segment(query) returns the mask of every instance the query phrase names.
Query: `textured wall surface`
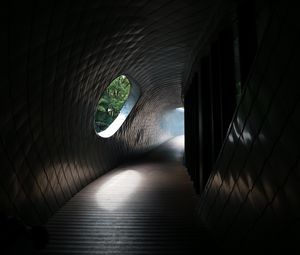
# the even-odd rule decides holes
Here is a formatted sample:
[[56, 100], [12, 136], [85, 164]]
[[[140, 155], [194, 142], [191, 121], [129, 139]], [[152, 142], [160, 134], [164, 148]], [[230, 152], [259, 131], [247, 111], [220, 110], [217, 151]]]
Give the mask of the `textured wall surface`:
[[[50, 1], [9, 1], [9, 8], [2, 11], [4, 23], [1, 44], [3, 74], [0, 87], [0, 163], [1, 167], [0, 190], [1, 211], [11, 214], [17, 214], [29, 223], [44, 223], [49, 217], [78, 191], [97, 177], [111, 169], [128, 156], [149, 149], [166, 139], [166, 132], [158, 126], [164, 113], [181, 105], [181, 88], [186, 81], [194, 60], [221, 19], [225, 6], [219, 7], [220, 0], [154, 0]], [[270, 23], [258, 26], [259, 49], [243, 98], [235, 116], [223, 148], [202, 198], [199, 213], [200, 217], [225, 245], [244, 244], [269, 236], [271, 241], [288, 236], [298, 238], [293, 232], [299, 228], [300, 203], [299, 144], [300, 91], [299, 86], [300, 33], [298, 8], [289, 1], [275, 1], [274, 8], [271, 13]], [[95, 134], [93, 127], [94, 110], [99, 97], [111, 80], [120, 74], [125, 74], [141, 87], [141, 97], [133, 111], [119, 131], [110, 139], [102, 139]]]
[[249, 77], [245, 93], [239, 106], [213, 173], [206, 187], [206, 191], [203, 195], [199, 212], [202, 219], [206, 222], [210, 229], [220, 240], [226, 246], [231, 247], [235, 246], [252, 247], [263, 243], [270, 249], [277, 247], [281, 243], [292, 245], [296, 248], [299, 243], [300, 195], [300, 171], [299, 164], [300, 152], [299, 148], [300, 138], [300, 126], [299, 121], [300, 111], [299, 64], [300, 56], [300, 32], [298, 7], [284, 1], [279, 1], [271, 11], [270, 22], [266, 28], [264, 35], [260, 37], [261, 42], [254, 65]]
[[[165, 135], [158, 125], [163, 112], [181, 105], [181, 85], [194, 47], [208, 30], [218, 1], [143, 0], [93, 1], [9, 1], [9, 8], [2, 11], [6, 20], [1, 49], [4, 55], [1, 59], [5, 74], [1, 79], [0, 94], [0, 157], [1, 171], [0, 188], [1, 210], [9, 214], [17, 214], [30, 223], [43, 222], [75, 193], [98, 176], [109, 170], [129, 154], [148, 149], [160, 143]], [[122, 73], [133, 79], [141, 88], [141, 97], [132, 113], [119, 131], [111, 139], [103, 139], [96, 136], [93, 127], [94, 109], [101, 94], [110, 81]]]

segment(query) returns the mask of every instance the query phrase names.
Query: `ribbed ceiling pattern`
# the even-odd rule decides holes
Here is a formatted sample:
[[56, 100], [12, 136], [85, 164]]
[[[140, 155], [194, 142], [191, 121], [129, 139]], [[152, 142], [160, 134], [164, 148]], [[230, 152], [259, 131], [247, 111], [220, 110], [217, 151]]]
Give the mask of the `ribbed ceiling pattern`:
[[[218, 1], [175, 0], [97, 1], [62, 1], [10, 1], [10, 6], [6, 16], [7, 23], [3, 51], [5, 56], [2, 60], [7, 73], [0, 88], [0, 102], [1, 132], [0, 153], [2, 170], [0, 196], [5, 211], [12, 214], [17, 213], [29, 223], [43, 222], [74, 194], [98, 176], [112, 168], [129, 154], [140, 152], [160, 143], [164, 131], [159, 128], [158, 122], [165, 110], [179, 106], [181, 102], [181, 87], [196, 45], [207, 30]], [[93, 118], [95, 106], [101, 94], [110, 81], [123, 72], [141, 87], [142, 96], [123, 127], [110, 140], [97, 137], [93, 129]]]

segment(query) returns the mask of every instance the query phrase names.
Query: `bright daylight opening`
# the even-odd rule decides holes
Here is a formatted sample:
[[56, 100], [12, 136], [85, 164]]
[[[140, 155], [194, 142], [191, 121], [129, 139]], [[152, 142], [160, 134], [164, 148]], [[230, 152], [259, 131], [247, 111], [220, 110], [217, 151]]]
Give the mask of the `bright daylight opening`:
[[180, 108], [176, 108], [176, 111], [184, 113], [184, 107], [178, 107]]
[[96, 109], [95, 116], [94, 127], [97, 134], [102, 137], [107, 138], [115, 134], [122, 125], [136, 103], [140, 95], [140, 91], [138, 86], [130, 82], [129, 80], [125, 75], [121, 75], [112, 81], [106, 89], [102, 95], [99, 101]]
[[179, 108], [175, 108], [165, 111], [167, 112], [164, 112], [160, 122], [160, 126], [162, 130], [164, 130], [165, 135], [165, 139], [168, 140], [174, 137], [180, 136], [184, 136], [184, 107], [177, 107]]
[[98, 205], [103, 209], [111, 211], [118, 209], [123, 206], [133, 193], [134, 193], [141, 183], [142, 179], [141, 174], [134, 170], [126, 170], [126, 171], [119, 173], [112, 177], [108, 180], [102, 185], [97, 193], [97, 197]]

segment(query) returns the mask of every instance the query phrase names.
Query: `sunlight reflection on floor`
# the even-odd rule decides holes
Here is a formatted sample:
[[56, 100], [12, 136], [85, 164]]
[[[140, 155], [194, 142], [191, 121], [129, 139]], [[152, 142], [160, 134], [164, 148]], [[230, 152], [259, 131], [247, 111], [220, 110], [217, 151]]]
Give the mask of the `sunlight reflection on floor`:
[[170, 139], [170, 143], [169, 143], [172, 149], [180, 151], [183, 151], [184, 149], [185, 136], [183, 135], [179, 136], [178, 136], [174, 138], [171, 141]]
[[141, 183], [142, 179], [141, 174], [134, 170], [125, 170], [113, 176], [101, 185], [101, 186], [96, 194], [98, 204], [101, 208], [106, 210], [113, 211], [121, 207], [130, 197], [134, 193]]

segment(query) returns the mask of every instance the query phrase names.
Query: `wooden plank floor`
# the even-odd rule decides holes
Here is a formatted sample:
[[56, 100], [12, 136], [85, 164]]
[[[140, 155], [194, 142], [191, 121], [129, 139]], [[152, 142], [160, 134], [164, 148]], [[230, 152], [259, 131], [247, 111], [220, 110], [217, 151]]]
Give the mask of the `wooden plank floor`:
[[[195, 249], [201, 245], [206, 243], [204, 230], [196, 224], [194, 214], [197, 198], [185, 169], [177, 159], [181, 159], [172, 148], [173, 154], [165, 149], [171, 144], [168, 143], [148, 156], [145, 160], [122, 166], [109, 172], [86, 187], [69, 201], [63, 208], [52, 217], [47, 225], [52, 240], [43, 254], [156, 254], [196, 254]], [[164, 153], [167, 157], [157, 157]]]

